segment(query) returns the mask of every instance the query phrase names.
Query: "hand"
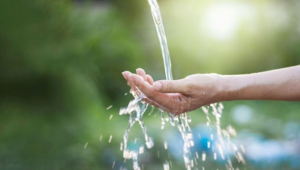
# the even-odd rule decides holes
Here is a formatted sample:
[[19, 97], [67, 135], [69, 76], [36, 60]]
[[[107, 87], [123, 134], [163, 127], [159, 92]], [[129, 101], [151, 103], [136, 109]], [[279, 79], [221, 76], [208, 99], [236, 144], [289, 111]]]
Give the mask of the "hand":
[[162, 80], [154, 82], [151, 76], [146, 74], [143, 69], [137, 69], [137, 74], [133, 74], [128, 71], [123, 72], [123, 77], [127, 80], [129, 87], [130, 85], [133, 91], [137, 88], [147, 97], [144, 101], [166, 111], [169, 113], [176, 115], [190, 111], [194, 110], [202, 106], [206, 105], [220, 101], [221, 91], [219, 84], [221, 76], [216, 74], [196, 74], [185, 77], [187, 78], [176, 80]]

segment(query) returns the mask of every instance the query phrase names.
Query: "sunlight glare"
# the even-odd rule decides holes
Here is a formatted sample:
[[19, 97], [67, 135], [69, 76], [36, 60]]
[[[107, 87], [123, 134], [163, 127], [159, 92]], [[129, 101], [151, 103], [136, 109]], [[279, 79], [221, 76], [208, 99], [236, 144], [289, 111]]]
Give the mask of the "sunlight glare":
[[221, 4], [215, 4], [208, 8], [204, 15], [203, 22], [205, 31], [215, 38], [221, 40], [226, 40], [232, 37], [233, 37], [239, 26], [241, 21], [248, 17], [251, 17], [254, 11], [252, 6], [248, 4], [242, 3], [223, 3]]

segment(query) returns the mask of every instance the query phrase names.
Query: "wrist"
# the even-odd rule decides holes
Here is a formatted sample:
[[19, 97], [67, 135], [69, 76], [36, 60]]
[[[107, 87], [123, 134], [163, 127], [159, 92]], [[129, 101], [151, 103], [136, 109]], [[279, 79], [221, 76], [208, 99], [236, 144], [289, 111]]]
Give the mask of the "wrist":
[[219, 86], [219, 93], [220, 101], [229, 101], [234, 100], [233, 97], [235, 93], [236, 89], [235, 89], [234, 85], [238, 85], [232, 82], [234, 82], [234, 81], [232, 76], [226, 75], [220, 75]]
[[246, 85], [252, 83], [249, 83], [251, 77], [245, 77], [245, 75], [222, 75], [221, 78], [220, 89], [221, 87], [221, 97], [222, 101], [226, 101], [241, 100], [249, 99], [249, 95], [251, 95], [251, 86]]
[[213, 92], [212, 99], [214, 103], [219, 102], [226, 101], [228, 97], [228, 93], [227, 95], [226, 90], [225, 84], [226, 80], [225, 76], [218, 74], [209, 74], [213, 81], [212, 84], [212, 88], [213, 86], [212, 90]]

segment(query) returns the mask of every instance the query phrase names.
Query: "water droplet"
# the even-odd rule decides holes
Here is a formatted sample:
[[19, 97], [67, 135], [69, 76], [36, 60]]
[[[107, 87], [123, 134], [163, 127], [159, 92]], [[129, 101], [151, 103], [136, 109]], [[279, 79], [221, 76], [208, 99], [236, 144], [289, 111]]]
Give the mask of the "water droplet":
[[192, 120], [190, 115], [188, 115], [188, 122], [190, 123]]
[[224, 160], [225, 158], [223, 153], [223, 149], [219, 143], [218, 148], [218, 149], [222, 159]]
[[208, 109], [204, 106], [202, 107], [201, 108], [205, 114], [208, 114]]
[[113, 169], [115, 165], [115, 160], [112, 165], [112, 169]]
[[154, 145], [152, 138], [148, 138], [147, 142], [146, 140], [146, 145], [148, 149], [152, 148]]
[[174, 117], [173, 115], [169, 114], [170, 118], [170, 124], [173, 126], [175, 126]]
[[138, 163], [138, 154], [136, 152], [132, 152], [133, 167], [134, 170], [140, 170]]
[[187, 136], [188, 139], [193, 139], [193, 134], [192, 133], [188, 133]]
[[169, 162], [166, 161], [163, 165], [164, 170], [169, 170], [170, 169]]
[[113, 136], [111, 134], [108, 142], [111, 143], [112, 139]]
[[241, 161], [244, 165], [246, 163], [244, 158], [241, 152], [237, 152], [237, 156], [240, 163]]
[[120, 151], [124, 150], [123, 149], [123, 143], [120, 143]]
[[232, 144], [232, 147], [234, 151], [237, 151], [238, 149], [236, 145], [234, 144]]
[[111, 109], [113, 105], [112, 105], [108, 107], [107, 106], [107, 110]]
[[142, 145], [139, 149], [139, 154], [143, 154], [144, 152], [144, 147]]
[[236, 136], [237, 134], [234, 128], [231, 128], [233, 127], [229, 125], [227, 128], [228, 133], [233, 136]]
[[217, 154], [218, 153], [214, 152], [214, 160], [217, 160]]
[[194, 141], [192, 140], [190, 140], [190, 146], [193, 147], [194, 145]]
[[197, 151], [196, 154], [196, 158], [199, 159], [199, 156]]
[[197, 167], [197, 162], [195, 158], [194, 157], [194, 161]]
[[166, 141], [164, 143], [164, 147], [167, 151], [168, 148], [168, 145]]
[[190, 166], [193, 167], [194, 167], [194, 160], [190, 160]]
[[100, 135], [99, 140], [100, 142], [102, 139], [102, 135]]
[[112, 113], [109, 118], [109, 120], [111, 120], [113, 116]]
[[161, 129], [164, 129], [165, 123], [164, 113], [165, 112], [161, 111]]
[[148, 115], [150, 116], [152, 114], [155, 107], [151, 106], [152, 107], [151, 110]]
[[240, 147], [243, 153], [246, 153], [245, 147], [242, 145], [240, 145]]
[[202, 161], [205, 161], [206, 159], [206, 153], [204, 151], [202, 154]]
[[88, 145], [88, 142], [86, 142], [84, 146], [84, 149], [86, 149]]

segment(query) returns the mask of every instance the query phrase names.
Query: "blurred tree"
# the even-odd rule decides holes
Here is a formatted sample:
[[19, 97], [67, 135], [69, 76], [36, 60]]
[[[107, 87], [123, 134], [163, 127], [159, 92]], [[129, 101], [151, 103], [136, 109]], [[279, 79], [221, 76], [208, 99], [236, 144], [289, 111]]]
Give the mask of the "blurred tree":
[[[142, 53], [138, 44], [121, 18], [122, 14], [112, 6], [102, 5], [95, 8], [88, 4], [80, 6], [72, 4], [72, 1], [12, 1], [0, 1], [0, 112], [1, 116], [0, 123], [0, 169], [41, 169], [41, 167], [47, 167], [51, 169], [61, 169], [65, 167], [69, 169], [87, 169], [86, 167], [93, 166], [107, 169], [106, 165], [111, 166], [111, 162], [106, 162], [114, 156], [115, 149], [95, 143], [99, 141], [99, 129], [104, 136], [112, 132], [104, 131], [110, 122], [99, 122], [104, 119], [108, 119], [107, 115], [118, 111], [106, 111], [107, 105], [124, 100], [124, 91], [119, 89], [125, 84], [121, 72], [127, 69], [132, 69], [140, 65]], [[90, 146], [94, 146], [100, 150], [83, 150], [82, 144], [91, 139]], [[108, 152], [109, 158], [101, 154], [105, 148]], [[119, 137], [122, 132], [118, 131]]]
[[140, 61], [141, 52], [138, 44], [124, 25], [123, 21], [119, 19], [120, 14], [115, 10], [106, 10], [107, 6], [93, 10], [83, 10], [74, 8], [68, 1], [59, 1], [55, 2], [39, 1], [22, 2], [14, 1], [1, 1], [1, 11], [0, 22], [2, 26], [0, 29], [0, 49], [1, 53], [0, 64], [1, 73], [0, 80], [2, 86], [0, 98], [2, 102], [6, 99], [11, 99], [24, 104], [30, 102], [44, 102], [44, 106], [50, 106], [49, 104], [58, 102], [57, 98], [63, 97], [61, 92], [66, 90], [62, 87], [72, 86], [72, 82], [67, 82], [69, 74], [84, 75], [90, 77], [98, 87], [97, 93], [104, 98], [111, 102], [118, 100], [123, 93], [120, 93], [119, 84], [124, 82], [120, 73], [128, 68], [137, 67], [136, 63]]

